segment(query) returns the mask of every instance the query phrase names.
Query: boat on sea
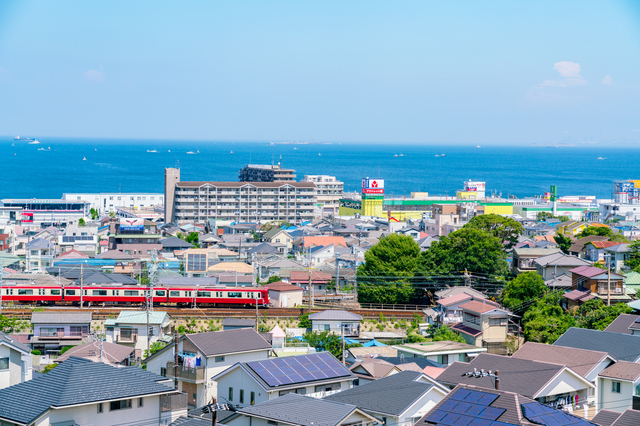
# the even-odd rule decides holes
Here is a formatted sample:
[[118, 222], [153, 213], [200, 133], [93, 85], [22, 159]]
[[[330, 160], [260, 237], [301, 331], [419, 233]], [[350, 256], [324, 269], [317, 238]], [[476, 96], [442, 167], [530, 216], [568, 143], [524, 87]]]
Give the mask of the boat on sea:
[[14, 139], [14, 140], [25, 141], [31, 141], [34, 139], [30, 138], [26, 138], [20, 137], [18, 134]]
[[196, 154], [196, 153], [192, 151], [188, 151], [187, 154]]
[[40, 144], [40, 141], [37, 140], [37, 138], [32, 141], [28, 143], [30, 144]]
[[158, 151], [154, 149], [152, 150], [147, 150], [147, 153], [157, 153]]
[[276, 145], [272, 142], [270, 142], [269, 146], [273, 146]]
[[39, 148], [38, 151], [46, 151], [46, 149], [44, 148]]
[[230, 151], [230, 154], [234, 154], [233, 151]]
[[295, 150], [297, 150], [297, 147], [292, 148]]
[[84, 156], [82, 161], [87, 161], [86, 156], [85, 158]]
[[399, 156], [402, 157], [406, 156], [405, 155], [401, 153]]
[[600, 156], [596, 159], [601, 160], [606, 160], [606, 157], [600, 157]]
[[479, 145], [477, 145], [476, 148], [483, 148]]
[[396, 154], [394, 154], [394, 157], [398, 157], [398, 155]]
[[321, 153], [317, 154], [320, 156], [321, 156]]
[[169, 153], [172, 151], [168, 150], [168, 154]]

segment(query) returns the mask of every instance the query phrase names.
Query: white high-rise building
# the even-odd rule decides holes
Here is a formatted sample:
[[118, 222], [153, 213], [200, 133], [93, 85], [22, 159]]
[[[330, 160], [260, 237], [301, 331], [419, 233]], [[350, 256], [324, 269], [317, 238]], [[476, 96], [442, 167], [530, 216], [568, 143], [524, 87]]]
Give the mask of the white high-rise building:
[[305, 175], [301, 182], [313, 182], [317, 187], [316, 192], [317, 204], [319, 204], [322, 211], [322, 216], [334, 215], [333, 216], [338, 215], [339, 209], [339, 200], [343, 197], [344, 191], [344, 183], [337, 180], [337, 178], [333, 176], [323, 175]]

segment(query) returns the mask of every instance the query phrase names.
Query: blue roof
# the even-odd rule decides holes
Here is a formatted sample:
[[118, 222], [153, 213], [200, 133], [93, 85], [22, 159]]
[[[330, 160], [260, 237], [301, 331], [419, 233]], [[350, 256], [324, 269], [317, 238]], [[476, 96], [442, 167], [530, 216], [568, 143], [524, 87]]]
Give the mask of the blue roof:
[[365, 347], [381, 347], [388, 346], [384, 344], [374, 339], [362, 345]]
[[[105, 321], [105, 325], [139, 324], [146, 324], [147, 320], [147, 316], [146, 311], [121, 311], [117, 319], [108, 319]], [[167, 312], [154, 311], [149, 313], [149, 324], [160, 324], [164, 323], [168, 316]]]

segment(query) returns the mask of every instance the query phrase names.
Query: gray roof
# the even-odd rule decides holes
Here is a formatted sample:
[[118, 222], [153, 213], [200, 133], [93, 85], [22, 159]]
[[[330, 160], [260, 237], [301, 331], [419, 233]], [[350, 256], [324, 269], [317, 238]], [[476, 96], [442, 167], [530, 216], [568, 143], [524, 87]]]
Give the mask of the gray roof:
[[434, 386], [432, 383], [422, 382], [414, 381], [424, 374], [414, 371], [403, 371], [387, 377], [381, 378], [362, 385], [327, 396], [323, 399], [354, 405], [362, 410], [391, 415], [398, 416], [405, 411]]
[[223, 327], [226, 326], [234, 326], [238, 327], [242, 326], [247, 327], [255, 327], [256, 323], [256, 319], [252, 319], [232, 318], [227, 317], [222, 319], [221, 323]]
[[459, 294], [466, 293], [476, 298], [486, 298], [487, 296], [481, 292], [470, 287], [466, 286], [456, 286], [448, 288], [435, 292], [436, 299], [442, 299], [442, 298], [454, 296]]
[[195, 246], [194, 245], [183, 240], [177, 237], [172, 236], [167, 238], [160, 240], [164, 250], [164, 248], [192, 248]]
[[133, 367], [117, 368], [106, 364], [93, 362], [85, 359], [72, 357], [41, 377], [8, 387], [0, 390], [0, 418], [19, 423], [29, 424], [52, 407], [58, 407], [117, 399], [131, 398], [151, 394], [176, 392], [173, 388], [157, 382], [167, 379], [142, 369]]
[[561, 252], [554, 253], [544, 256], [538, 258], [533, 262], [541, 266], [573, 266], [577, 267], [580, 266], [591, 265], [592, 263], [584, 259], [579, 258], [576, 256], [570, 255], [566, 255]]
[[611, 252], [624, 253], [629, 252], [629, 245], [631, 244], [626, 243], [622, 243], [615, 246], [610, 246], [612, 247], [605, 248], [605, 251]]
[[522, 247], [524, 248], [519, 248], [513, 249], [514, 254], [516, 254], [520, 257], [540, 257], [548, 255], [560, 251], [560, 248], [528, 248]]
[[572, 285], [572, 278], [571, 274], [567, 273], [568, 274], [563, 274], [557, 277], [546, 280], [545, 283], [548, 287], [557, 287], [570, 288]]
[[[91, 274], [84, 274], [84, 278], [83, 276], [82, 279], [84, 285], [95, 284], [115, 284], [134, 285], [138, 284], [137, 280], [129, 276], [123, 274], [117, 273], [111, 273], [107, 274], [100, 272], [95, 272]], [[77, 278], [76, 283], [78, 282], [80, 277]]]
[[558, 346], [533, 342], [527, 342], [511, 356], [515, 358], [537, 361], [551, 362], [567, 366], [577, 373], [584, 377], [595, 367], [605, 359], [609, 355], [605, 352], [588, 350]]
[[92, 312], [76, 312], [72, 313], [64, 312], [32, 312], [31, 324], [87, 324], [91, 322], [92, 318]]
[[611, 426], [622, 414], [622, 413], [614, 411], [602, 409], [596, 414], [592, 420], [595, 423], [601, 426]]
[[635, 323], [640, 317], [640, 315], [624, 314], [620, 314], [617, 318], [604, 329], [604, 331], [631, 335], [632, 333], [629, 327]]
[[636, 426], [640, 424], [640, 411], [635, 410], [631, 409], [627, 409], [611, 426]]
[[331, 401], [324, 399], [318, 399], [292, 393], [289, 393], [278, 398], [255, 405], [240, 409], [236, 412], [251, 416], [257, 416], [271, 420], [292, 424], [306, 426], [332, 426], [337, 425], [356, 410], [356, 406]]
[[158, 285], [175, 286], [203, 286], [216, 285], [220, 282], [217, 277], [185, 277], [181, 275], [177, 276], [166, 276], [158, 278]]
[[94, 361], [100, 361], [100, 354], [102, 350], [102, 362], [114, 364], [118, 364], [123, 362], [135, 352], [135, 348], [108, 342], [93, 341], [88, 343], [72, 347], [59, 357], [53, 361], [57, 363], [61, 363], [71, 357], [75, 357], [87, 359]]
[[326, 310], [321, 312], [320, 312], [309, 315], [309, 320], [325, 320], [348, 321], [362, 321], [362, 316], [348, 311], [340, 310]]
[[[212, 423], [211, 420], [207, 420], [203, 419], [186, 417], [187, 416], [181, 416], [168, 426], [211, 426]], [[220, 423], [217, 423], [218, 426], [225, 426]]]
[[2, 332], [0, 332], [0, 344], [5, 344], [19, 351], [21, 351], [27, 354], [31, 353], [31, 348], [28, 346], [21, 343], [17, 340]]
[[225, 354], [272, 349], [271, 345], [252, 328], [237, 329], [193, 334], [187, 334], [185, 337], [199, 349], [204, 354], [208, 357]]
[[552, 345], [562, 346], [606, 352], [618, 360], [634, 362], [640, 357], [640, 336], [629, 335], [605, 331], [593, 330], [571, 327], [557, 340]]
[[269, 243], [264, 242], [252, 248], [247, 252], [249, 255], [256, 254], [260, 254], [279, 253], [279, 250], [275, 247]]
[[488, 388], [494, 388], [493, 378], [487, 377], [475, 377], [463, 376], [463, 374], [475, 370], [500, 370], [500, 385], [501, 389], [523, 395], [532, 398], [554, 377], [564, 369], [563, 365], [534, 361], [485, 353], [481, 353], [469, 363], [455, 362], [439, 375], [437, 381], [451, 385], [464, 384], [473, 385]]
[[47, 240], [40, 238], [38, 238], [28, 242], [25, 246], [26, 250], [33, 249], [52, 249], [54, 245], [53, 243]]

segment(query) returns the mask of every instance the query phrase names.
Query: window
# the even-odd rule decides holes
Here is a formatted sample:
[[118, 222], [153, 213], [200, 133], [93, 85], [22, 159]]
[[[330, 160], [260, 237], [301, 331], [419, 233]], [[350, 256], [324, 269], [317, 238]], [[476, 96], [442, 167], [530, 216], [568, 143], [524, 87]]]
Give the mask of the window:
[[241, 296], [241, 292], [229, 292], [228, 295], [228, 297], [233, 298], [240, 298]]
[[163, 290], [160, 290], [156, 291], [156, 296], [159, 296], [164, 297], [166, 294], [167, 293]]
[[33, 295], [33, 290], [19, 289], [18, 290], [18, 295]]
[[223, 356], [217, 356], [219, 357], [215, 357], [215, 362], [223, 362], [225, 361], [225, 357]]
[[612, 381], [612, 393], [621, 393], [621, 383], [616, 381]]
[[151, 326], [149, 328], [149, 336], [152, 337], [154, 336], [154, 328], [155, 327]]
[[244, 391], [242, 388], [239, 392], [239, 403], [242, 404], [244, 403]]
[[71, 296], [75, 295], [75, 290], [65, 290], [65, 294], [67, 295], [71, 295]]
[[131, 400], [121, 400], [119, 401], [114, 401], [110, 402], [110, 411], [125, 409], [131, 408]]
[[138, 290], [124, 290], [124, 296], [138, 296]]
[[103, 413], [103, 407], [102, 403], [98, 403], [97, 408], [97, 412], [99, 413]]
[[180, 291], [170, 291], [170, 296], [173, 297], [180, 297]]
[[464, 321], [473, 323], [474, 324], [480, 324], [480, 320], [478, 316], [472, 315], [473, 314], [464, 313]]
[[143, 399], [141, 396], [138, 400], [138, 407], [143, 407]]
[[255, 404], [255, 392], [251, 391], [253, 392], [250, 392], [250, 404], [253, 405]]
[[151, 255], [151, 250], [147, 250], [147, 255]]
[[58, 289], [52, 289], [51, 291], [51, 295], [60, 295], [61, 293], [62, 292]]
[[197, 293], [197, 297], [210, 297], [210, 292], [206, 291], [198, 291]]
[[326, 391], [339, 390], [340, 388], [340, 383], [334, 383], [332, 384], [320, 385], [315, 387], [315, 392], [321, 392]]
[[233, 401], [233, 388], [231, 387], [229, 387], [228, 397], [228, 401]]
[[448, 365], [449, 363], [448, 354], [444, 354], [444, 355], [439, 356], [439, 361], [441, 364]]
[[72, 336], [76, 336], [87, 335], [89, 330], [88, 331], [88, 326], [70, 326], [70, 333]]
[[160, 370], [160, 375], [164, 377], [166, 377], [167, 370], [166, 367], [161, 367]]
[[270, 420], [268, 420], [267, 423], [268, 425], [273, 426], [277, 426], [278, 424], [278, 422]]
[[92, 290], [92, 294], [95, 296], [106, 296], [107, 294], [107, 290]]
[[324, 331], [330, 331], [330, 325], [328, 324], [324, 324], [323, 327]]
[[497, 326], [506, 325], [507, 321], [506, 318], [490, 318], [489, 323], [490, 326]]
[[5, 370], [9, 369], [9, 357], [5, 357], [7, 358], [0, 358], [0, 370]]

